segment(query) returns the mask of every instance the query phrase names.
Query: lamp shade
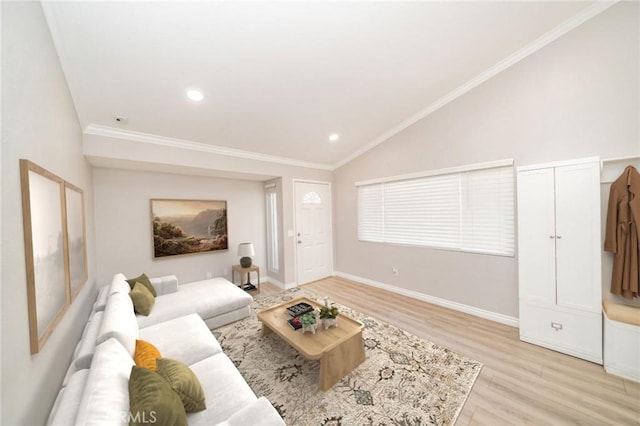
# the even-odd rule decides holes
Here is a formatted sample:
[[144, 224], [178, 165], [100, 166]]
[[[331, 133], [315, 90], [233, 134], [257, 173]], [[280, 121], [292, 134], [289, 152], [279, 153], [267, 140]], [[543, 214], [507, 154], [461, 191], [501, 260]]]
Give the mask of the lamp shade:
[[237, 255], [241, 256], [240, 261], [240, 265], [245, 268], [251, 267], [252, 263], [252, 259], [251, 257], [255, 255], [254, 250], [252, 243], [239, 243]]
[[237, 255], [241, 257], [251, 257], [255, 255], [254, 248], [252, 243], [240, 243], [238, 246], [238, 250]]

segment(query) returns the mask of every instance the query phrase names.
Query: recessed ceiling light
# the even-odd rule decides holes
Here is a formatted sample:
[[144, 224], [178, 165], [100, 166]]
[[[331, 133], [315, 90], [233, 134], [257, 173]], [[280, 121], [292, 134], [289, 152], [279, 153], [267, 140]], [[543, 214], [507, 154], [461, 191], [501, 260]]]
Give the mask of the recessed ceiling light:
[[187, 90], [187, 97], [192, 100], [195, 101], [200, 101], [203, 99], [203, 95], [200, 91], [191, 89], [193, 90]]
[[339, 139], [339, 135], [334, 133], [329, 136], [329, 140], [333, 142], [337, 141]]

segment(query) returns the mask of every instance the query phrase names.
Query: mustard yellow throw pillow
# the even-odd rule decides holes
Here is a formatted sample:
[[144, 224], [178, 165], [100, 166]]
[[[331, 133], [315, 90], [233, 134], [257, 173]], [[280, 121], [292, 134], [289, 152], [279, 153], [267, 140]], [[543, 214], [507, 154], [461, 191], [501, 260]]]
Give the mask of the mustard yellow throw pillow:
[[136, 340], [136, 344], [135, 348], [134, 357], [135, 364], [140, 367], [150, 369], [152, 372], [157, 370], [156, 360], [161, 357], [159, 350], [152, 344], [146, 341], [142, 340]]
[[186, 412], [197, 412], [206, 409], [205, 396], [204, 391], [198, 378], [188, 366], [176, 360], [164, 358], [159, 358], [157, 361], [157, 373], [165, 379], [173, 390], [179, 395]]
[[142, 283], [136, 282], [132, 290], [129, 294], [132, 300], [134, 307], [135, 312], [145, 316], [149, 315], [154, 304], [155, 300], [153, 296], [149, 291]]

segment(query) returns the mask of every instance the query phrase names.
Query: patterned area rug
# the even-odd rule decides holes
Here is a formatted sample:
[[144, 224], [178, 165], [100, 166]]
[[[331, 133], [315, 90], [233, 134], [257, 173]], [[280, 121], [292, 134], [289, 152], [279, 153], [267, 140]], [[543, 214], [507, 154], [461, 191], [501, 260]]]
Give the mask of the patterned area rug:
[[335, 425], [449, 425], [454, 424], [482, 367], [480, 363], [407, 333], [395, 327], [337, 304], [341, 312], [359, 320], [366, 326], [363, 332], [366, 360], [352, 372], [326, 392], [318, 390], [319, 361], [306, 361], [291, 347], [275, 334], [261, 336], [261, 325], [256, 316], [256, 312], [282, 302], [298, 297], [305, 296], [323, 303], [323, 299], [308, 291], [297, 288], [273, 295], [254, 299], [251, 316], [213, 331], [225, 352], [235, 364], [257, 396], [266, 396], [289, 425]]

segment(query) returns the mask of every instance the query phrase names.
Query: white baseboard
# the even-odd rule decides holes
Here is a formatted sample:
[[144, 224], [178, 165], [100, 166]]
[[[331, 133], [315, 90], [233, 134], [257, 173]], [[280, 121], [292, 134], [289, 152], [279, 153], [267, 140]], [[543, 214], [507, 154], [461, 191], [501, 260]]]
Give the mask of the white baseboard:
[[268, 276], [265, 280], [261, 280], [261, 284], [263, 282], [268, 282], [284, 290], [286, 290], [297, 287], [297, 284], [294, 282], [285, 284]]
[[459, 303], [421, 293], [361, 277], [337, 271], [333, 271], [335, 275], [340, 277], [399, 294], [429, 303], [469, 314], [510, 326], [519, 327], [519, 319], [505, 315], [485, 310], [475, 307]]
[[606, 365], [604, 367], [606, 373], [610, 374], [632, 381], [640, 383], [640, 371], [623, 367]]

